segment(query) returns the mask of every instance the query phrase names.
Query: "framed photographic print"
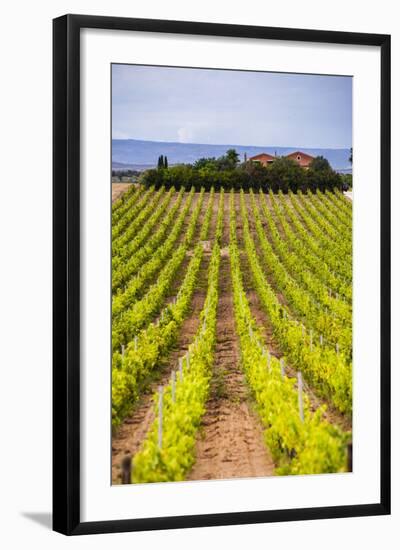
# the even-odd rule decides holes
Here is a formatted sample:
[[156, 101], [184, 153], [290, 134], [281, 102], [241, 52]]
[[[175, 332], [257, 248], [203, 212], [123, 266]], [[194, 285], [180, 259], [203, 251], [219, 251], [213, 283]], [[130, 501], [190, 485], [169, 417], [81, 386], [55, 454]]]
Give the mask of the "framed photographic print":
[[54, 529], [67, 535], [390, 514], [390, 37], [384, 35], [74, 15], [54, 19], [54, 510]]

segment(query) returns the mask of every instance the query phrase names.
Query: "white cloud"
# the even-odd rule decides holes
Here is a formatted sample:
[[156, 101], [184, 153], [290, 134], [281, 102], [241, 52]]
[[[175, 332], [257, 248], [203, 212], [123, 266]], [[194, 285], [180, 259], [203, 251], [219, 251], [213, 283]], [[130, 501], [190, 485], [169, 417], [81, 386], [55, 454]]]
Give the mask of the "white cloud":
[[130, 139], [130, 135], [128, 133], [113, 129], [112, 135], [112, 139]]
[[180, 127], [177, 132], [178, 136], [178, 140], [180, 143], [184, 143], [191, 142], [193, 139], [193, 133], [189, 128], [185, 127]]

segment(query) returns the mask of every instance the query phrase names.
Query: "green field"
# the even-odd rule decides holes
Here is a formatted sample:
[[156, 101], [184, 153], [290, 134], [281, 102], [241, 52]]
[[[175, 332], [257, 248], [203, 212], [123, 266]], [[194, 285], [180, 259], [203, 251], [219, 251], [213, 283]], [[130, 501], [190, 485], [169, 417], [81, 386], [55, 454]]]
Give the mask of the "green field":
[[113, 483], [121, 483], [121, 461], [128, 456], [131, 465], [130, 482], [152, 482], [276, 475], [344, 472], [349, 470], [348, 446], [351, 442], [352, 390], [352, 202], [340, 193], [277, 194], [257, 192], [201, 192], [133, 186], [112, 206], [112, 383]]

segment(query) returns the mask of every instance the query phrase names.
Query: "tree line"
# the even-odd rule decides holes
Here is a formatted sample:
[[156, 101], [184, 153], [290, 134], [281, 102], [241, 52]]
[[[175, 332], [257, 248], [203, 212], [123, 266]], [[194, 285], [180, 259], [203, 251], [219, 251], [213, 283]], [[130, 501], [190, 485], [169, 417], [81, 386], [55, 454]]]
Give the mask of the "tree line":
[[139, 170], [125, 169], [117, 170], [113, 169], [112, 172], [112, 177], [135, 177], [139, 176], [141, 173]]
[[217, 190], [221, 188], [238, 190], [261, 189], [265, 192], [271, 191], [276, 192], [281, 191], [285, 193], [310, 190], [314, 192], [318, 189], [323, 191], [343, 188], [344, 181], [340, 175], [332, 169], [327, 159], [321, 156], [315, 157], [307, 170], [299, 166], [294, 160], [278, 156], [274, 162], [266, 166], [247, 160], [241, 163], [237, 152], [233, 149], [229, 149], [224, 155], [218, 158], [201, 158], [193, 164], [181, 164], [168, 167], [167, 157], [162, 155], [158, 159], [157, 169], [146, 170], [141, 176], [141, 182], [147, 186], [153, 185], [157, 188], [164, 186], [168, 188], [172, 186], [177, 187], [183, 186], [186, 190], [190, 190], [193, 185], [199, 191], [203, 186], [207, 192], [213, 187]]

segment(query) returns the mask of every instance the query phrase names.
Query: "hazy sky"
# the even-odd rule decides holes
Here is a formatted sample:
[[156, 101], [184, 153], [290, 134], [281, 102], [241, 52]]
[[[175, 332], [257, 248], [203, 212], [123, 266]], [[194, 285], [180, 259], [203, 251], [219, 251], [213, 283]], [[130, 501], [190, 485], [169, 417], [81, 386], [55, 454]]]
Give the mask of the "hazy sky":
[[112, 65], [112, 134], [114, 139], [128, 138], [149, 140], [217, 144], [296, 146], [307, 148], [349, 148], [352, 144], [352, 78], [347, 77], [287, 74], [139, 66], [131, 65]]

